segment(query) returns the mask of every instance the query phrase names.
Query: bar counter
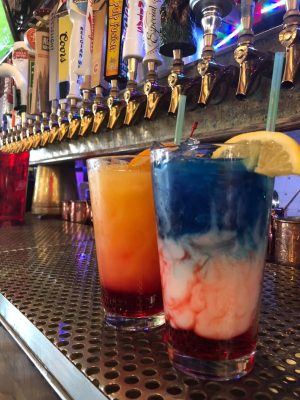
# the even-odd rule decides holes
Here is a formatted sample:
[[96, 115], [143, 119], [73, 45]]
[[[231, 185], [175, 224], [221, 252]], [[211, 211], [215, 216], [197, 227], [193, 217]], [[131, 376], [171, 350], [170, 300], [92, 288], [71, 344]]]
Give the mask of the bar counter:
[[257, 360], [254, 371], [239, 381], [229, 382], [199, 381], [176, 371], [170, 363], [163, 339], [163, 327], [151, 332], [123, 333], [103, 324], [103, 312], [101, 304], [92, 227], [56, 220], [40, 220], [30, 216], [23, 227], [2, 227], [0, 235], [0, 320], [62, 399], [89, 400], [104, 399], [125, 400], [129, 399], [158, 400], [184, 399], [189, 400], [227, 400], [231, 399], [260, 400], [287, 400], [300, 399], [300, 269], [272, 264], [266, 264]]

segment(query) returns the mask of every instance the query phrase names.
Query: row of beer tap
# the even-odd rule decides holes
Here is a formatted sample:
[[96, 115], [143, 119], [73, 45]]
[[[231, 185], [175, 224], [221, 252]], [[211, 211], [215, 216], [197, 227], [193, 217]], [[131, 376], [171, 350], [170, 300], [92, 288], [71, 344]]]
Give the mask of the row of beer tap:
[[[20, 152], [47, 146], [52, 143], [83, 137], [90, 133], [96, 134], [102, 131], [138, 124], [143, 118], [151, 120], [164, 111], [176, 116], [180, 95], [185, 94], [188, 101], [194, 102], [191, 106], [205, 107], [209, 104], [218, 104], [224, 99], [230, 86], [236, 86], [236, 97], [241, 101], [257, 89], [261, 76], [270, 77], [273, 63], [273, 53], [256, 50], [253, 20], [256, 0], [91, 0], [60, 0], [53, 10], [38, 10], [35, 16], [36, 24], [27, 31], [23, 42], [16, 42], [12, 54], [12, 64], [4, 63], [0, 65], [0, 77], [14, 80], [14, 122], [11, 126], [3, 125], [0, 146], [3, 152]], [[300, 62], [300, 44], [299, 35], [300, 23], [299, 0], [286, 0], [286, 9], [279, 41], [285, 47], [286, 57], [282, 85], [288, 89], [294, 86]], [[221, 65], [216, 60], [215, 43], [222, 21], [238, 2], [241, 9], [241, 27], [234, 55], [236, 65]], [[201, 55], [197, 67], [199, 74], [196, 78], [185, 75], [184, 58], [196, 53], [198, 44], [194, 35], [196, 24], [201, 25], [203, 32]], [[172, 59], [171, 71], [168, 77], [168, 84], [163, 85], [158, 73], [159, 68], [166, 58]], [[2, 105], [7, 121], [9, 114]], [[199, 99], [195, 102], [195, 91]], [[120, 95], [120, 88], [125, 90]]]

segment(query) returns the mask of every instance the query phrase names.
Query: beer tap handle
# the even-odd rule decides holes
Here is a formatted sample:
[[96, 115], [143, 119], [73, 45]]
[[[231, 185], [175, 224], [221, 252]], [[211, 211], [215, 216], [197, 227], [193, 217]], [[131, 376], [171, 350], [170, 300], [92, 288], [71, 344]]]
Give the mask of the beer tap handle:
[[49, 78], [49, 47], [48, 49], [49, 34], [48, 29], [39, 30], [38, 28], [35, 35], [36, 43], [35, 65], [34, 70], [32, 98], [31, 111], [32, 114], [37, 114], [45, 112], [49, 112], [49, 88], [48, 84]]
[[87, 9], [85, 19], [84, 43], [83, 50], [82, 63], [78, 67], [76, 71], [78, 74], [84, 76], [84, 81], [81, 87], [82, 90], [86, 90], [91, 88], [91, 70], [92, 60], [94, 33], [93, 28], [94, 24], [93, 5], [93, 1], [87, 1]]
[[123, 59], [127, 60], [130, 58], [134, 58], [140, 61], [143, 59], [144, 55], [143, 30], [143, 18], [145, 5], [143, 0], [131, 0], [128, 4], [128, 19], [124, 45], [123, 50]]
[[162, 58], [159, 52], [160, 42], [159, 32], [161, 27], [160, 10], [163, 0], [145, 0], [144, 26], [144, 32], [145, 54], [143, 61], [144, 65], [149, 62], [153, 62], [157, 65], [162, 65]]
[[72, 30], [72, 24], [69, 16], [66, 12], [59, 16], [58, 21], [58, 45], [59, 49], [57, 53], [58, 61], [58, 97], [60, 101], [66, 98], [69, 93], [70, 85], [69, 72], [69, 68], [70, 50], [69, 52], [70, 44], [70, 38]]
[[127, 22], [127, 4], [126, 0], [121, 0], [117, 2], [113, 0], [107, 0], [107, 25], [106, 48], [105, 56], [104, 77], [109, 83], [113, 80], [126, 81], [126, 77], [127, 69], [125, 64], [122, 59], [122, 52], [124, 40], [126, 24]]
[[58, 20], [56, 16], [57, 7], [56, 5], [50, 13], [49, 18], [49, 99], [51, 102], [57, 100], [58, 98], [57, 84], [58, 78], [58, 35]]
[[96, 39], [92, 41], [91, 77], [91, 87], [94, 88], [100, 87], [100, 85], [106, 85], [103, 79], [104, 71], [105, 46], [106, 40], [105, 38], [106, 34], [106, 27], [107, 5], [106, 0], [102, 0], [98, 2], [93, 4], [93, 24], [91, 28], [92, 34]]
[[71, 22], [72, 22], [72, 29], [70, 41], [69, 58], [69, 70], [70, 88], [68, 98], [79, 98], [80, 94], [78, 82], [78, 75], [76, 72], [82, 63], [84, 43], [85, 16], [86, 12], [86, 2], [77, 2], [74, 0], [68, 0], [68, 10]]

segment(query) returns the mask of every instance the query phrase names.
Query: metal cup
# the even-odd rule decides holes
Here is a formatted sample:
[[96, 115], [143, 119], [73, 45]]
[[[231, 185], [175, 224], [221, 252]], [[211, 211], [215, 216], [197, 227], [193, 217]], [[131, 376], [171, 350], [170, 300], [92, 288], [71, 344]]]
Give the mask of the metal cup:
[[70, 202], [68, 201], [63, 201], [62, 204], [62, 219], [68, 221], [70, 220]]
[[84, 224], [87, 222], [88, 218], [88, 205], [86, 201], [70, 201], [70, 221], [72, 222]]
[[300, 217], [286, 217], [288, 218], [277, 219], [276, 223], [275, 236], [275, 263], [282, 265], [294, 266], [295, 267], [300, 267]]

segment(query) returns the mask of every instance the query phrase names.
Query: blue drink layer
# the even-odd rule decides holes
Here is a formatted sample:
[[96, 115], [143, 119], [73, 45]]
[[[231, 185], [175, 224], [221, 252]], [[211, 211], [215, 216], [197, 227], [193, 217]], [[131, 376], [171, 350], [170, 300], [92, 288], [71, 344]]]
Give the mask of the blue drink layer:
[[227, 340], [243, 334], [256, 324], [265, 254], [267, 226], [274, 180], [247, 170], [242, 160], [234, 159], [222, 159], [200, 158], [199, 153], [194, 156], [189, 150], [188, 155], [179, 149], [175, 151], [162, 150], [159, 158], [156, 152], [153, 172], [154, 192], [158, 226], [160, 265], [165, 313], [167, 321], [173, 329], [189, 330], [203, 338], [217, 340]]
[[[162, 239], [167, 238], [177, 239], [185, 235], [204, 234], [214, 229], [221, 231], [235, 231], [237, 240], [246, 249], [257, 249], [265, 245], [266, 227], [272, 189], [272, 180], [264, 176], [248, 171], [241, 160], [213, 159], [187, 159], [183, 157], [171, 159], [168, 163], [154, 164], [154, 181], [158, 228], [159, 235]], [[256, 224], [259, 219], [260, 225]]]

